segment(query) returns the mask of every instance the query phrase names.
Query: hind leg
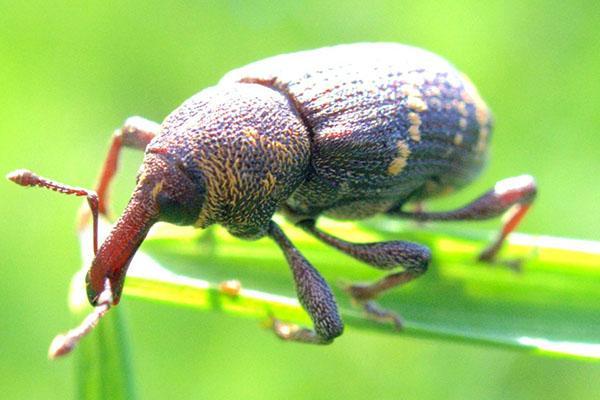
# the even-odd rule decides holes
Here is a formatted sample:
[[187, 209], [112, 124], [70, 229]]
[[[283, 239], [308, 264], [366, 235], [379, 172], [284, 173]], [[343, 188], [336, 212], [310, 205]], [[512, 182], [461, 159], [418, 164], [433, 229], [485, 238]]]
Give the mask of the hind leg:
[[304, 220], [297, 225], [313, 236], [339, 250], [378, 269], [389, 270], [404, 267], [402, 271], [392, 273], [374, 283], [349, 285], [345, 289], [356, 302], [361, 305], [363, 309], [371, 318], [382, 321], [391, 321], [400, 329], [402, 325], [401, 317], [394, 312], [381, 307], [375, 300], [386, 291], [414, 280], [426, 272], [431, 256], [429, 249], [420, 245], [403, 241], [394, 241], [370, 243], [351, 243], [330, 235], [318, 229], [314, 220]]
[[480, 220], [493, 218], [505, 213], [507, 217], [496, 239], [480, 253], [479, 259], [483, 261], [494, 262], [499, 251], [508, 234], [515, 229], [534, 201], [537, 192], [537, 188], [533, 177], [526, 175], [510, 178], [499, 181], [492, 189], [462, 208], [456, 210], [444, 212], [405, 212], [400, 209], [390, 210], [388, 214], [419, 221], [448, 221], [471, 220]]

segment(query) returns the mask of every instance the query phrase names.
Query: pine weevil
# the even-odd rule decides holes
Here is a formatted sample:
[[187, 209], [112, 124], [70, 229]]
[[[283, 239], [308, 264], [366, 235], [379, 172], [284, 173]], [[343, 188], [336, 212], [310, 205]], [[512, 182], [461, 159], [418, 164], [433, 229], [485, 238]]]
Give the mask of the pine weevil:
[[[54, 356], [68, 352], [120, 298], [129, 263], [154, 222], [163, 221], [202, 228], [219, 223], [233, 235], [250, 241], [267, 235], [277, 243], [291, 268], [299, 300], [313, 321], [313, 330], [275, 320], [274, 331], [283, 339], [322, 344], [331, 343], [344, 329], [333, 295], [327, 283], [294, 246], [271, 217], [276, 212], [281, 212], [292, 222], [325, 243], [376, 268], [392, 272], [375, 283], [348, 285], [347, 292], [373, 318], [390, 319], [400, 326], [399, 316], [374, 302], [381, 293], [419, 277], [426, 271], [431, 255], [427, 247], [403, 241], [356, 244], [341, 240], [316, 228], [318, 216], [357, 220], [378, 214], [420, 221], [477, 220], [495, 217], [510, 211], [497, 239], [478, 256], [480, 260], [493, 262], [504, 240], [522, 218], [535, 198], [536, 186], [533, 178], [527, 175], [502, 180], [476, 200], [459, 209], [443, 212], [407, 211], [405, 205], [452, 192], [472, 182], [485, 164], [492, 125], [491, 113], [471, 82], [441, 57], [414, 47], [389, 43], [363, 43], [337, 46], [277, 56], [259, 61], [226, 74], [216, 86], [200, 91], [171, 113], [160, 125], [139, 117], [130, 117], [114, 136], [95, 191], [67, 186], [22, 170], [11, 173], [7, 178], [24, 186], [38, 186], [87, 197], [94, 220], [94, 259], [86, 277], [87, 296], [96, 310], [79, 328], [60, 338], [51, 350]], [[123, 146], [146, 151], [130, 202], [102, 246], [97, 250], [97, 215], [107, 213], [108, 188], [116, 171], [120, 151]]]

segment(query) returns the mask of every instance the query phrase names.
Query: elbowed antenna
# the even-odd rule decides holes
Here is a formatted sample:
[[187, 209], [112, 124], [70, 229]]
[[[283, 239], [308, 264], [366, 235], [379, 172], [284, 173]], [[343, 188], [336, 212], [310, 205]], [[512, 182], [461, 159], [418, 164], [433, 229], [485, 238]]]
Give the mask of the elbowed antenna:
[[158, 220], [158, 210], [150, 187], [138, 185], [126, 209], [100, 248], [98, 250], [98, 197], [95, 191], [68, 185], [42, 177], [28, 170], [22, 169], [9, 173], [6, 177], [13, 182], [25, 187], [41, 187], [65, 194], [80, 196], [86, 196], [93, 218], [93, 235], [94, 259], [86, 277], [88, 299], [95, 308], [82, 322], [79, 326], [63, 334], [57, 336], [53, 341], [49, 350], [49, 358], [55, 358], [67, 354], [73, 349], [82, 338], [92, 331], [102, 317], [108, 312], [112, 305], [116, 305], [119, 301], [127, 269], [132, 258], [147, 234], [150, 228]]

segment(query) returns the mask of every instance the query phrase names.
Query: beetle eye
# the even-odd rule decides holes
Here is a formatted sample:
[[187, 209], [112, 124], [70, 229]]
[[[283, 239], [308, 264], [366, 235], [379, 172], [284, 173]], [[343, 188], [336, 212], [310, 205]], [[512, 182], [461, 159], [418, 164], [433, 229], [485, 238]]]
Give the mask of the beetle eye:
[[159, 208], [160, 216], [160, 220], [176, 224], [184, 224], [189, 223], [190, 216], [187, 208], [178, 201], [167, 194], [163, 192], [159, 192], [156, 197], [157, 204]]

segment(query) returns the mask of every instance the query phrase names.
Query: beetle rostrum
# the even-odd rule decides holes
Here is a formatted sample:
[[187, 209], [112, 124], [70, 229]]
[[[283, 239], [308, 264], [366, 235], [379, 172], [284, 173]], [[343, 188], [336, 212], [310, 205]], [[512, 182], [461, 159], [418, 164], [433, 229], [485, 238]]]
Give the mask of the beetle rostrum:
[[[93, 214], [107, 214], [109, 185], [116, 172], [120, 150], [125, 146], [145, 151], [144, 160], [128, 206], [98, 251], [86, 278], [89, 301], [98, 307], [96, 322], [111, 305], [118, 304], [129, 263], [154, 222], [161, 221], [204, 228], [217, 223], [239, 238], [251, 240], [269, 236], [279, 245], [291, 269], [300, 301], [315, 325], [310, 329], [275, 320], [273, 326], [276, 334], [283, 339], [322, 344], [330, 343], [344, 330], [331, 289], [316, 269], [305, 259], [271, 217], [278, 212], [319, 240], [376, 268], [390, 272], [378, 282], [349, 285], [346, 290], [371, 318], [402, 324], [398, 314], [380, 307], [375, 300], [382, 292], [410, 281], [425, 273], [432, 253], [424, 246], [399, 240], [376, 243], [349, 243], [317, 229], [317, 220], [322, 215], [338, 219], [361, 220], [378, 214], [421, 221], [474, 220], [497, 217], [509, 210], [508, 218], [495, 241], [479, 255], [479, 259], [493, 263], [505, 238], [515, 228], [535, 198], [536, 186], [532, 177], [525, 175], [500, 181], [494, 188], [460, 209], [442, 212], [409, 211], [406, 206], [458, 190], [472, 182], [485, 165], [492, 131], [492, 114], [472, 83], [443, 58], [421, 49], [393, 43], [358, 43], [281, 55], [246, 65], [227, 74], [217, 85], [198, 92], [170, 114], [160, 125], [139, 117], [131, 117], [116, 131], [96, 188], [97, 202], [89, 201]], [[19, 170], [8, 177], [24, 186], [42, 186], [65, 193], [95, 198], [94, 192], [53, 182]], [[55, 354], [66, 353], [83, 334], [72, 334]]]

